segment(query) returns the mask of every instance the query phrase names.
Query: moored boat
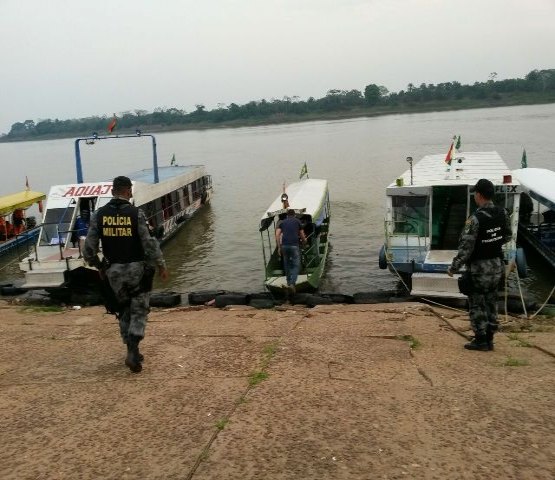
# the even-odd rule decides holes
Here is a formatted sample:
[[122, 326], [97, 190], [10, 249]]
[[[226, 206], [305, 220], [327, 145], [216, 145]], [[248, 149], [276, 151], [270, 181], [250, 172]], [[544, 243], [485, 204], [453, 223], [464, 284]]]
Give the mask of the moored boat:
[[8, 252], [18, 248], [36, 240], [40, 230], [36, 225], [36, 220], [34, 216], [27, 216], [27, 209], [37, 204], [42, 209], [42, 201], [47, 197], [43, 193], [27, 190], [0, 197], [0, 256]]
[[520, 206], [520, 219], [518, 231], [519, 242], [526, 244], [537, 252], [551, 267], [555, 270], [555, 172], [547, 169], [539, 168], [521, 168], [513, 171], [513, 175], [520, 183], [523, 190], [522, 199]]
[[300, 220], [307, 239], [306, 245], [301, 250], [301, 268], [296, 285], [297, 292], [316, 290], [319, 286], [325, 267], [329, 245], [330, 207], [328, 185], [327, 180], [307, 178], [291, 184], [274, 201], [268, 208], [261, 219], [259, 229], [262, 241], [265, 275], [264, 284], [267, 289], [273, 292], [281, 292], [287, 283], [283, 266], [276, 244], [275, 233], [279, 220], [284, 217], [288, 209], [294, 209], [296, 216]]
[[[95, 182], [83, 182], [81, 165], [77, 147], [78, 141], [87, 139], [77, 139], [76, 147], [77, 183], [52, 186], [47, 197], [47, 203], [34, 253], [20, 262], [20, 267], [25, 273], [25, 288], [54, 288], [86, 283], [88, 278], [95, 279], [97, 275], [95, 270], [85, 264], [82, 258], [81, 251], [88, 226], [88, 219], [93, 212], [108, 203], [112, 197], [111, 192], [112, 179]], [[125, 175], [131, 179], [133, 186], [133, 195], [131, 202], [144, 211], [152, 233], [162, 244], [172, 237], [198, 209], [210, 201], [212, 190], [211, 176], [207, 175], [204, 166], [198, 165], [181, 166], [177, 165], [158, 167], [154, 137], [147, 135], [153, 138], [153, 167]], [[96, 141], [102, 139], [96, 136], [89, 140]], [[109, 139], [133, 137], [125, 135]]]
[[457, 281], [459, 274], [452, 277], [446, 275], [447, 270], [457, 253], [459, 237], [466, 220], [477, 208], [473, 198], [473, 187], [480, 178], [491, 180], [495, 187], [494, 203], [505, 208], [510, 216], [513, 235], [512, 240], [503, 246], [505, 261], [516, 260], [519, 267], [524, 264], [522, 250], [516, 247], [518, 220], [518, 210], [520, 191], [518, 182], [512, 178], [510, 170], [497, 152], [458, 152], [451, 147], [448, 157], [442, 154], [424, 156], [413, 168], [411, 156], [407, 158], [411, 167], [386, 188], [385, 242], [379, 253], [379, 266], [399, 275], [414, 295], [458, 298], [463, 296], [459, 293]]

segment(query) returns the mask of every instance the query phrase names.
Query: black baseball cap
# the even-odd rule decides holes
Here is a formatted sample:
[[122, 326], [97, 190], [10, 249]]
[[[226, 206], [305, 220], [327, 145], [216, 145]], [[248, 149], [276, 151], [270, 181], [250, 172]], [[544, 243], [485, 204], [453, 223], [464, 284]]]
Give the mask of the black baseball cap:
[[472, 191], [480, 193], [484, 198], [489, 199], [493, 198], [495, 192], [495, 188], [493, 184], [490, 180], [484, 179], [480, 179], [476, 184], [472, 190]]
[[132, 187], [132, 183], [130, 179], [128, 177], [124, 176], [119, 176], [114, 178], [113, 183], [113, 188], [117, 190], [127, 187]]

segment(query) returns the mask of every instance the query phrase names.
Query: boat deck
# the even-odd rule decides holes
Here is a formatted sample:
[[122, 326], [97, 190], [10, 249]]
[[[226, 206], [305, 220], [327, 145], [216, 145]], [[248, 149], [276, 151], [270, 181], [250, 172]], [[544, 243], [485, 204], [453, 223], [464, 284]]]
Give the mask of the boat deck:
[[[199, 168], [201, 166], [195, 165], [188, 165], [186, 166], [168, 166], [158, 167], [158, 171], [159, 181], [167, 180], [186, 173], [190, 173]], [[134, 172], [128, 175], [129, 178], [134, 181], [151, 184], [154, 183], [154, 174], [152, 168], [150, 168]]]
[[457, 255], [457, 250], [430, 250], [426, 256], [425, 263], [434, 264], [450, 264], [455, 256]]
[[[270, 277], [266, 280], [265, 285], [269, 288], [283, 288], [287, 286], [286, 276], [277, 276], [275, 277]], [[300, 274], [297, 279], [297, 285], [305, 283], [308, 283], [308, 275], [304, 274]]]

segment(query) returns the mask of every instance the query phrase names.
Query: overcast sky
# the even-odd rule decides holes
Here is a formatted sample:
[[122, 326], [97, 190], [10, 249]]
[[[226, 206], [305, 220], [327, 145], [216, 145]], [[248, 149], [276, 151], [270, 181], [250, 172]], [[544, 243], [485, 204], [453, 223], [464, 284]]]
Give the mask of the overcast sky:
[[397, 92], [408, 84], [435, 83], [455, 80], [465, 83], [487, 80], [491, 72], [497, 72], [498, 79], [522, 77], [532, 69], [555, 68], [555, 0], [108, 0], [0, 0], [0, 46], [2, 65], [0, 72], [0, 133], [7, 133], [15, 121], [76, 118], [160, 107], [175, 107], [191, 111], [200, 102], [210, 109], [218, 105], [292, 96], [320, 98], [330, 89], [363, 89], [368, 83], [375, 83]]

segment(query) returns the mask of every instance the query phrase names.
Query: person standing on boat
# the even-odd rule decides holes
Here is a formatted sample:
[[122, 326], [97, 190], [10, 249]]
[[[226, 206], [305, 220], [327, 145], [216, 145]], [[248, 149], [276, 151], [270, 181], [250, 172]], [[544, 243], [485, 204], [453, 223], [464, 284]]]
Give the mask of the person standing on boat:
[[276, 236], [279, 254], [282, 256], [289, 294], [295, 294], [295, 286], [301, 265], [300, 248], [300, 243], [306, 243], [306, 238], [300, 220], [296, 218], [294, 209], [288, 209], [286, 218], [279, 223], [276, 232]]
[[[94, 212], [92, 216], [83, 251], [84, 260], [90, 265], [99, 269], [102, 275], [106, 276], [119, 306], [118, 317], [121, 337], [127, 346], [126, 364], [133, 373], [141, 372], [143, 357], [139, 351], [139, 343], [144, 337], [149, 305], [149, 297], [155, 265], [159, 270], [159, 275], [165, 281], [168, 277], [168, 272], [157, 240], [150, 235], [144, 213], [129, 202], [132, 195], [132, 184], [130, 178], [119, 176], [113, 180], [112, 192], [113, 198], [108, 204]], [[104, 260], [101, 262], [98, 256], [100, 241]]]
[[493, 183], [486, 179], [480, 179], [474, 187], [474, 199], [478, 208], [467, 220], [459, 241], [458, 252], [447, 272], [450, 277], [464, 265], [470, 271], [471, 279], [471, 291], [468, 297], [470, 322], [476, 337], [464, 346], [466, 349], [484, 351], [493, 350], [493, 336], [498, 329], [497, 314], [497, 290], [503, 276], [505, 267], [503, 259], [502, 245], [510, 241], [512, 236], [509, 218], [504, 208], [496, 207], [493, 203], [495, 189]]

